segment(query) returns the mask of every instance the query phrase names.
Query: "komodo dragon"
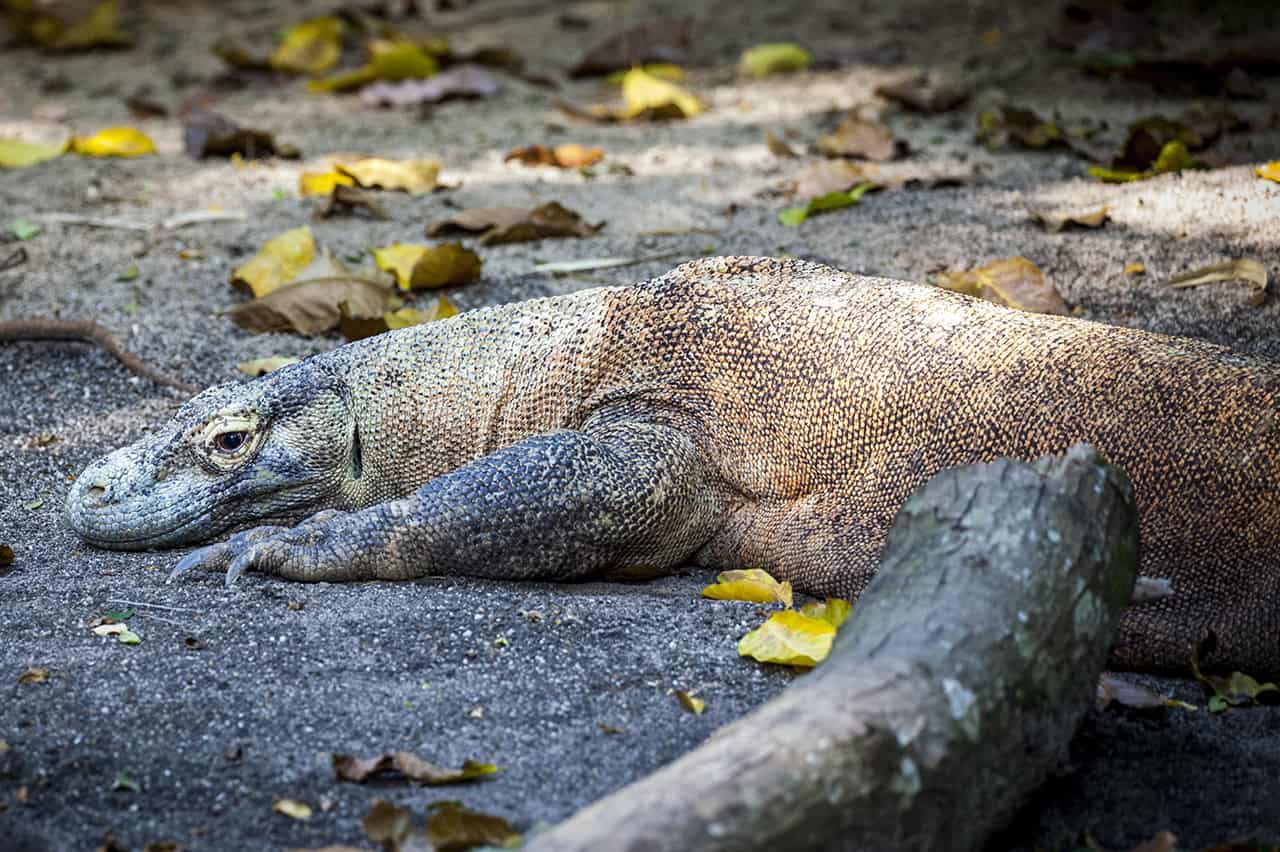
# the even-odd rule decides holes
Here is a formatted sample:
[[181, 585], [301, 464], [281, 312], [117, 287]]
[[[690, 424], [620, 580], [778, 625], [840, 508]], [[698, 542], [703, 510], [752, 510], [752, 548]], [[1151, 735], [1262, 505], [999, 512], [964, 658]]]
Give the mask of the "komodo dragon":
[[189, 400], [160, 433], [93, 462], [71, 488], [66, 504], [70, 524], [86, 541], [108, 548], [139, 549], [189, 544], [262, 523], [299, 526], [258, 526], [185, 556], [174, 570], [225, 569], [228, 584], [247, 568], [303, 582], [448, 575], [561, 580], [671, 571], [684, 564], [764, 568], [814, 595], [856, 596], [870, 577], [897, 509], [911, 491], [942, 468], [1008, 455], [1029, 460], [1087, 440], [1131, 476], [1139, 505], [1143, 574], [1173, 579], [1175, 595], [1128, 612], [1112, 663], [1123, 668], [1183, 669], [1193, 640], [1212, 627], [1220, 639], [1214, 663], [1268, 674], [1280, 670], [1280, 480], [1280, 366], [1200, 342], [1061, 317], [1023, 313], [937, 289], [852, 275], [808, 262], [757, 258], [695, 260], [651, 281], [501, 306], [358, 341], [249, 382], [216, 386]]

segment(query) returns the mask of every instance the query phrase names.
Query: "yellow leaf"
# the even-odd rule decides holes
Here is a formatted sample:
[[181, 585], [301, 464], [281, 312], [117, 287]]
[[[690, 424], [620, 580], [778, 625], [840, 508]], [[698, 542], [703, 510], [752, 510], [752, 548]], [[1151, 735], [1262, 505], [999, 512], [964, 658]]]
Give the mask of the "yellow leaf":
[[331, 194], [335, 186], [340, 185], [351, 186], [355, 184], [355, 179], [348, 175], [333, 171], [331, 172], [306, 172], [301, 175], [299, 181], [299, 192], [302, 197], [321, 195], [322, 196]]
[[800, 610], [804, 615], [828, 621], [834, 627], [839, 628], [851, 614], [852, 606], [849, 601], [838, 598], [828, 598], [822, 602], [812, 602], [804, 605]]
[[288, 365], [299, 363], [300, 358], [289, 356], [269, 356], [262, 358], [255, 359], [237, 364], [237, 370], [251, 377], [258, 377]]
[[1069, 312], [1064, 301], [1039, 269], [1024, 257], [1015, 257], [996, 261], [978, 269], [939, 273], [936, 283], [943, 288], [975, 296], [1020, 310], [1040, 313], [1065, 314]]
[[50, 677], [50, 672], [48, 668], [29, 667], [18, 676], [19, 683], [47, 683]]
[[738, 651], [741, 656], [748, 656], [762, 662], [811, 667], [827, 657], [836, 633], [836, 627], [829, 621], [823, 618], [815, 618], [789, 609], [773, 613], [763, 625], [745, 635], [738, 644]]
[[619, 118], [633, 118], [646, 113], [659, 118], [682, 117], [692, 117], [701, 113], [704, 108], [700, 100], [674, 84], [651, 75], [639, 68], [634, 68], [623, 75], [622, 91], [625, 107], [619, 114]]
[[1140, 262], [1131, 262], [1125, 264], [1123, 271], [1126, 276], [1137, 276], [1145, 274], [1146, 270], [1145, 264]]
[[695, 715], [702, 715], [705, 710], [706, 704], [705, 700], [697, 697], [686, 691], [681, 690], [675, 692], [675, 696], [682, 708]]
[[370, 44], [370, 60], [365, 66], [350, 72], [321, 80], [313, 80], [308, 85], [308, 90], [322, 92], [334, 92], [355, 89], [376, 81], [396, 82], [400, 80], [430, 77], [439, 71], [438, 61], [412, 41], [375, 41]]
[[433, 247], [397, 244], [371, 250], [378, 267], [394, 274], [401, 289], [426, 289], [450, 285], [469, 283], [479, 279], [482, 262], [477, 254], [458, 243], [450, 243]]
[[776, 43], [753, 46], [744, 51], [740, 58], [739, 67], [740, 71], [753, 77], [760, 78], [775, 74], [806, 70], [812, 64], [812, 55], [805, 49], [794, 43]]
[[[686, 76], [684, 70], [677, 65], [666, 63], [652, 63], [641, 66], [645, 72], [655, 77], [672, 82], [682, 82]], [[605, 78], [605, 84], [620, 86], [627, 72], [626, 68], [609, 73]]]
[[317, 17], [291, 27], [285, 34], [280, 44], [267, 62], [273, 67], [282, 70], [308, 74], [319, 74], [333, 66], [340, 56], [343, 27], [342, 21], [334, 17]]
[[1260, 177], [1275, 182], [1280, 183], [1280, 160], [1275, 160], [1267, 163], [1256, 168], [1255, 173]]
[[788, 607], [792, 605], [792, 588], [789, 582], [779, 582], [765, 571], [758, 569], [726, 571], [718, 575], [716, 584], [705, 587], [702, 591], [703, 596], [711, 599], [744, 601], [767, 604], [776, 602]]
[[439, 161], [430, 159], [394, 160], [373, 157], [336, 165], [336, 171], [351, 178], [362, 188], [371, 189], [399, 190], [417, 194], [433, 191], [438, 185], [438, 178], [441, 165]]
[[67, 143], [56, 145], [27, 142], [10, 138], [0, 138], [0, 168], [24, 168], [56, 158], [65, 152], [67, 148]]
[[135, 157], [155, 153], [155, 148], [151, 139], [140, 131], [129, 127], [110, 127], [90, 136], [72, 137], [70, 144], [72, 152], [86, 156], [101, 157]]
[[296, 820], [305, 821], [310, 819], [313, 812], [311, 807], [302, 801], [285, 798], [275, 800], [272, 810]]
[[1242, 258], [1193, 270], [1171, 279], [1164, 284], [1174, 288], [1183, 288], [1221, 281], [1238, 280], [1245, 280], [1251, 285], [1249, 300], [1252, 305], [1261, 305], [1265, 300], [1268, 275], [1266, 268], [1261, 261], [1253, 258]]
[[253, 258], [233, 271], [230, 281], [232, 285], [251, 293], [256, 298], [260, 298], [291, 281], [311, 263], [315, 252], [314, 240], [308, 225], [281, 233], [267, 242]]

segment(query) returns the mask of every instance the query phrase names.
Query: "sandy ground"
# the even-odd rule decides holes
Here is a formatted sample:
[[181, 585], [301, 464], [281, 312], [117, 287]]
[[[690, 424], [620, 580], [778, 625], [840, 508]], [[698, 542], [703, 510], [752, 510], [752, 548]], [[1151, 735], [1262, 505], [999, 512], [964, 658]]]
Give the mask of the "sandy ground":
[[[127, 20], [139, 40], [132, 51], [51, 57], [26, 48], [5, 48], [0, 120], [59, 119], [81, 132], [131, 122], [155, 138], [160, 155], [129, 161], [67, 157], [27, 170], [0, 173], [0, 224], [61, 212], [152, 221], [213, 206], [247, 213], [246, 221], [140, 232], [53, 225], [25, 244], [28, 262], [0, 274], [0, 319], [48, 316], [102, 321], [153, 365], [200, 385], [236, 380], [235, 364], [252, 357], [324, 351], [339, 339], [246, 334], [219, 313], [244, 298], [227, 285], [228, 272], [274, 233], [305, 223], [340, 254], [422, 237], [422, 225], [462, 207], [560, 202], [608, 226], [593, 238], [484, 248], [484, 281], [448, 294], [462, 308], [652, 276], [701, 253], [797, 255], [872, 274], [923, 281], [931, 271], [1022, 255], [1039, 264], [1076, 312], [1100, 320], [1207, 338], [1250, 352], [1280, 356], [1276, 300], [1254, 308], [1239, 283], [1171, 291], [1158, 281], [1203, 264], [1254, 255], [1280, 276], [1280, 186], [1254, 177], [1251, 165], [1280, 156], [1280, 80], [1262, 81], [1266, 98], [1230, 103], [1254, 127], [1217, 143], [1234, 165], [1112, 187], [1089, 179], [1081, 159], [1065, 152], [989, 152], [973, 142], [977, 107], [1004, 99], [1065, 119], [1105, 122], [1110, 139], [1143, 114], [1177, 115], [1188, 103], [1137, 83], [1089, 78], [1044, 44], [1059, 22], [1057, 6], [771, 2], [477, 3], [428, 18], [435, 30], [464, 45], [502, 40], [556, 88], [504, 76], [504, 92], [490, 100], [440, 105], [428, 115], [366, 108], [355, 98], [305, 95], [299, 81], [219, 88], [220, 63], [206, 49], [221, 34], [263, 48], [287, 24], [334, 4], [152, 2]], [[650, 584], [518, 585], [447, 578], [408, 584], [294, 585], [247, 577], [230, 593], [212, 575], [164, 586], [175, 553], [106, 553], [80, 545], [60, 517], [69, 479], [94, 457], [142, 435], [181, 403], [89, 346], [41, 343], [0, 346], [0, 537], [18, 556], [0, 583], [0, 741], [0, 849], [91, 849], [108, 831], [130, 848], [167, 839], [198, 849], [272, 849], [362, 842], [360, 819], [377, 796], [417, 809], [446, 798], [509, 817], [521, 830], [556, 820], [672, 759], [786, 686], [795, 675], [738, 659], [735, 640], [760, 619], [753, 605], [700, 600], [700, 570]], [[1168, 828], [1190, 849], [1245, 836], [1280, 844], [1280, 707], [1215, 714], [1178, 711], [1147, 717], [1113, 709], [1088, 716], [1065, 764], [991, 848], [1067, 849], [1090, 840], [1120, 850]], [[971, 104], [939, 117], [884, 112], [916, 163], [964, 169], [979, 177], [969, 186], [885, 193], [791, 229], [776, 223], [782, 184], [805, 163], [772, 157], [763, 138], [772, 129], [802, 148], [847, 109], [873, 102], [876, 84], [925, 68], [975, 88]], [[693, 19], [690, 85], [711, 108], [694, 121], [638, 126], [590, 126], [563, 116], [554, 101], [597, 102], [611, 93], [598, 81], [568, 82], [563, 72], [587, 47], [629, 23], [676, 15]], [[384, 195], [392, 220], [311, 219], [315, 201], [296, 198], [297, 175], [319, 156], [341, 151], [440, 158], [453, 191], [425, 196]], [[301, 147], [305, 159], [242, 166], [185, 156], [176, 119], [130, 120], [122, 99], [142, 89], [171, 106], [201, 92], [217, 92], [219, 110]], [[474, 757], [506, 768], [491, 782], [439, 790], [335, 783], [328, 755], [404, 748], [449, 766]], [[1234, 5], [1189, 18], [1190, 4], [1163, 5], [1166, 42], [1193, 45], [1244, 24], [1276, 39], [1278, 16]], [[808, 45], [829, 68], [765, 81], [742, 80], [732, 69], [742, 47], [786, 37]], [[608, 158], [592, 175], [504, 164], [502, 153], [520, 144], [572, 141], [603, 146]], [[84, 624], [122, 599], [173, 607], [132, 621], [144, 641], [131, 648], [93, 635]], [[1081, 207], [1109, 204], [1112, 221], [1097, 231], [1047, 234], [1028, 218], [1026, 205]], [[533, 273], [537, 261], [659, 255], [665, 259], [561, 279]], [[304, 799], [318, 809], [307, 823], [271, 813], [276, 798]], [[695, 689], [709, 704], [703, 717], [683, 712], [670, 690]], [[48, 684], [18, 683], [27, 666], [49, 668]], [[1200, 704], [1194, 683], [1154, 681]], [[1130, 262], [1145, 263], [1147, 276], [1125, 277]]]

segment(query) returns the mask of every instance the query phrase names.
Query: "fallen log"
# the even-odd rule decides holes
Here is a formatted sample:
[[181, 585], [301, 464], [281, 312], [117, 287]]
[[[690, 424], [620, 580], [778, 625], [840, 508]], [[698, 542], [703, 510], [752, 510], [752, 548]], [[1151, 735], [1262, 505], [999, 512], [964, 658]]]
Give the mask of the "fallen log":
[[1104, 465], [1089, 446], [1079, 446], [1031, 465], [1005, 460], [942, 472], [908, 500], [896, 519], [878, 574], [863, 593], [826, 662], [762, 708], [717, 732], [709, 742], [671, 764], [584, 809], [528, 843], [529, 852], [585, 850], [956, 850], [979, 849], [1054, 766], [1091, 701], [1119, 619], [1133, 588], [1137, 563], [1136, 511], [1125, 475]]

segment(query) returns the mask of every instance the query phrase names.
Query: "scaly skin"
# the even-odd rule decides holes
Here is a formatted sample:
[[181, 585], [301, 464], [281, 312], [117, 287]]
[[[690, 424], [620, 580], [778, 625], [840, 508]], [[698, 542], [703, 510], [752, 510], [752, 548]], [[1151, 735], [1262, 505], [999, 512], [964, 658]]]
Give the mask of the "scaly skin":
[[754, 258], [720, 258], [690, 263], [649, 282], [488, 309], [360, 341], [246, 384], [217, 386], [192, 399], [160, 434], [91, 464], [70, 491], [66, 508], [71, 524], [86, 540], [110, 548], [179, 546], [266, 522], [186, 556], [177, 567], [227, 570], [228, 583], [247, 568], [295, 580], [398, 579], [440, 574], [553, 579], [668, 572], [683, 564], [764, 568], [815, 595], [856, 596], [870, 577], [896, 510], [910, 492], [942, 468], [1009, 456], [1030, 460], [1086, 440], [1129, 474], [1140, 506], [1143, 574], [1173, 579], [1175, 595], [1127, 613], [1113, 665], [1147, 669], [1184, 670], [1190, 643], [1212, 627], [1221, 641], [1212, 663], [1271, 674], [1280, 667], [1280, 435], [1276, 428], [1280, 366], [1207, 344], [1065, 318], [1020, 313], [936, 289], [850, 275], [812, 263]]

